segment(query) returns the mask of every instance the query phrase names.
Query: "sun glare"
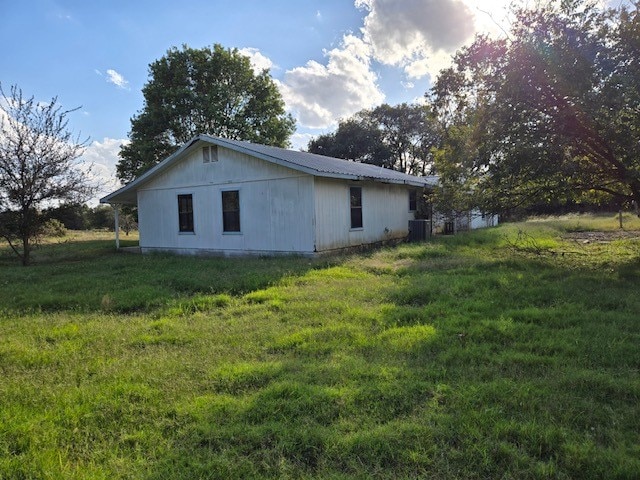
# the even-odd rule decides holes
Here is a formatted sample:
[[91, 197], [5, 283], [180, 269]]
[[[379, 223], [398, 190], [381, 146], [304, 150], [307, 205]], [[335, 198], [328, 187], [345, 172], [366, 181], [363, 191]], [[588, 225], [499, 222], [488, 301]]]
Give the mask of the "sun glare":
[[511, 0], [463, 0], [473, 13], [475, 17], [476, 31], [479, 33], [500, 34], [507, 25], [508, 6]]

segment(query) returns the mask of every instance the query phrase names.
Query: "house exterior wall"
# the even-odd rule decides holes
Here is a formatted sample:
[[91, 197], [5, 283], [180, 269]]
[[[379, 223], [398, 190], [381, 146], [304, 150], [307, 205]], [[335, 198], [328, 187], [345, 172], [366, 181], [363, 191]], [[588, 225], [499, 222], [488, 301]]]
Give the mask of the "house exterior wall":
[[[312, 253], [314, 248], [313, 218], [314, 214], [313, 192], [314, 184], [312, 176], [272, 164], [239, 152], [218, 147], [218, 162], [203, 163], [202, 150], [197, 148], [186, 158], [139, 189], [138, 194], [140, 245], [143, 252], [162, 250], [180, 253], [208, 253], [241, 254]], [[221, 191], [238, 190], [240, 199], [240, 232], [223, 232]], [[179, 233], [177, 195], [191, 194], [193, 199], [194, 233]]]
[[[353, 182], [317, 177], [315, 177], [315, 223], [316, 251], [323, 251], [406, 238], [408, 234], [408, 221], [414, 218], [413, 212], [409, 212], [409, 186], [368, 182]], [[362, 188], [362, 202], [363, 226], [359, 229], [351, 229], [349, 188], [353, 186]]]
[[472, 229], [476, 229], [497, 226], [499, 222], [498, 215], [488, 215], [490, 214], [483, 215], [479, 210], [475, 209], [471, 211], [470, 217], [471, 215], [470, 228]]
[[[447, 232], [451, 233], [489, 227], [498, 226], [499, 222], [499, 219], [498, 215], [485, 215], [478, 209], [473, 209], [473, 210], [461, 213], [456, 216], [454, 221], [455, 227], [454, 226], [455, 231]], [[433, 228], [437, 233], [441, 233], [445, 232], [445, 224], [451, 221], [450, 217], [446, 215], [434, 212], [433, 219]]]

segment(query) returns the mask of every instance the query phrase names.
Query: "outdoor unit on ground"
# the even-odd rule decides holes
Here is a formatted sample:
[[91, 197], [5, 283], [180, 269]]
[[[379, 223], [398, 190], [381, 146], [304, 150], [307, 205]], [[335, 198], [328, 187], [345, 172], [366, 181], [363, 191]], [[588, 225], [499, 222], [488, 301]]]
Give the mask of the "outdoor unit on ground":
[[421, 220], [409, 220], [409, 241], [414, 242], [418, 242], [427, 240], [431, 235], [431, 221], [429, 220], [419, 219]]

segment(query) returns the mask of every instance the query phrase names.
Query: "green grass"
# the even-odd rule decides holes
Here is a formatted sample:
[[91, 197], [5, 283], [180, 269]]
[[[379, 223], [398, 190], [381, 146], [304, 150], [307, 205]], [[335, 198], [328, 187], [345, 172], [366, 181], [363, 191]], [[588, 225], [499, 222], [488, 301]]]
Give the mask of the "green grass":
[[[539, 220], [345, 257], [315, 260], [299, 258], [220, 259], [116, 254], [108, 240], [82, 239], [38, 249], [33, 267], [23, 268], [7, 255], [0, 258], [3, 287], [0, 292], [0, 478], [138, 479], [211, 478], [558, 478], [636, 478], [640, 469], [640, 305], [640, 239], [582, 243], [564, 235], [575, 231], [576, 218]], [[582, 229], [601, 228], [602, 218], [579, 217]]]

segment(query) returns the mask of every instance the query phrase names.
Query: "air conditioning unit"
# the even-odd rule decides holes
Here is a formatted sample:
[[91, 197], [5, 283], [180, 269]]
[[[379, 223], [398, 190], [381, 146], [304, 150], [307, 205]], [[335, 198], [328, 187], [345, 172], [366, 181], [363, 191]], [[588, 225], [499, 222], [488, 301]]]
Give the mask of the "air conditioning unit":
[[421, 220], [409, 220], [409, 242], [418, 242], [427, 240], [431, 235], [432, 228], [431, 227], [431, 220], [419, 219]]

